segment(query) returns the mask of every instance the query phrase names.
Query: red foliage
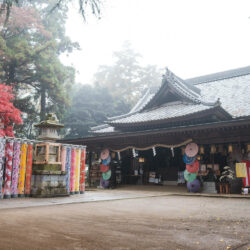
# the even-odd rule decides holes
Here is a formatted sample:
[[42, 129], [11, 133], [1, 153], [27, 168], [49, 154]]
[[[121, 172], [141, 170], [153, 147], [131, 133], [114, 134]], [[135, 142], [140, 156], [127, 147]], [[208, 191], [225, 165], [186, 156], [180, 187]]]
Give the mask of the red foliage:
[[0, 84], [0, 121], [4, 124], [4, 128], [0, 128], [0, 136], [10, 136], [10, 137], [14, 136], [13, 131], [13, 124], [22, 124], [22, 122], [21, 113], [19, 109], [15, 108], [12, 102], [11, 102], [14, 98], [13, 92], [11, 86], [7, 86], [4, 84]]

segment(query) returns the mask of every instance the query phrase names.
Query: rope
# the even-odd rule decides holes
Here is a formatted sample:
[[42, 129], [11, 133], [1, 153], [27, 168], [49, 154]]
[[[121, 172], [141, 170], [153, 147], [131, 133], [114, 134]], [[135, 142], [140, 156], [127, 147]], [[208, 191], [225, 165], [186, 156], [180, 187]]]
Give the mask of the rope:
[[193, 141], [191, 140], [193, 139], [189, 139], [181, 143], [173, 145], [172, 143], [172, 145], [160, 144], [154, 144], [150, 146], [142, 148], [139, 147], [129, 146], [126, 147], [118, 150], [112, 149], [111, 150], [111, 151], [116, 152], [120, 152], [130, 149], [134, 149], [139, 151], [143, 151], [148, 150], [154, 147], [172, 148], [180, 147], [185, 145]]

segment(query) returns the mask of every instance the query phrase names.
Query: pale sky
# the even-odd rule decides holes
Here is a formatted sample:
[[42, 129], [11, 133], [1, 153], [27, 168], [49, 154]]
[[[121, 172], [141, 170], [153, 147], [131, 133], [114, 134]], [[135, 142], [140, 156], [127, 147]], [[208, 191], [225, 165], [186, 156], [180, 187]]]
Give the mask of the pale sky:
[[134, 50], [142, 55], [144, 64], [153, 64], [162, 68], [167, 67], [183, 79], [226, 70], [250, 65], [250, 0], [106, 0], [103, 1], [101, 20], [89, 14], [85, 24], [77, 11], [77, 5], [70, 10], [66, 31], [73, 41], [78, 41], [82, 49], [63, 59], [64, 63], [75, 67], [78, 72], [76, 76], [76, 81], [82, 83], [92, 83], [94, 74], [97, 70], [99, 65], [112, 64], [113, 60], [112, 55], [114, 51], [120, 50], [124, 41], [129, 39]]

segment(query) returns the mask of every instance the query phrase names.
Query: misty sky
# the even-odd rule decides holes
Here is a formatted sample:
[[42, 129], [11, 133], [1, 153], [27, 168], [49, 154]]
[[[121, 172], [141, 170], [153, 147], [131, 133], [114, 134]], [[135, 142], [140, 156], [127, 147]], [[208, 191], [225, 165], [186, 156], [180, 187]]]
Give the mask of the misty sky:
[[183, 78], [187, 78], [244, 66], [250, 65], [250, 0], [105, 0], [102, 4], [102, 15], [100, 21], [91, 15], [87, 15], [87, 20], [85, 24], [77, 11], [77, 5], [70, 9], [66, 31], [73, 41], [78, 41], [82, 49], [67, 57], [63, 57], [63, 63], [74, 66], [77, 71], [76, 81], [83, 83], [92, 83], [94, 74], [100, 65], [113, 63], [112, 52], [121, 49], [122, 45], [125, 40], [131, 41], [132, 47], [143, 56], [142, 64], [155, 64], [162, 68], [168, 66], [174, 73]]

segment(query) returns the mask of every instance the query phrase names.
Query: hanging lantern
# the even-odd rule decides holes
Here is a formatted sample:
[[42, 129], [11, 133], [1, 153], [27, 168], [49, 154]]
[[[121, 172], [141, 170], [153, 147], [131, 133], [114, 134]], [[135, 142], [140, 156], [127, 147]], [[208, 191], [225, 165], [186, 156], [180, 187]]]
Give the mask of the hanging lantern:
[[217, 153], [216, 152], [216, 146], [215, 145], [211, 145], [210, 153], [213, 154]]
[[231, 153], [233, 152], [233, 146], [234, 145], [230, 144], [228, 146], [228, 152]]
[[144, 163], [145, 161], [146, 160], [142, 157], [140, 157], [139, 160], [140, 163]]
[[96, 160], [100, 159], [98, 157], [98, 154], [96, 152], [94, 155], [94, 159]]
[[181, 150], [183, 156], [185, 153], [185, 147], [182, 147]]
[[201, 155], [204, 154], [204, 146], [202, 144], [199, 149], [199, 151]]
[[241, 149], [242, 154], [245, 154], [245, 148], [244, 145]]
[[222, 144], [221, 143], [218, 147], [218, 151], [219, 153], [223, 153], [224, 152], [224, 148]]
[[112, 152], [111, 155], [111, 156], [114, 160], [115, 156], [115, 152]]

